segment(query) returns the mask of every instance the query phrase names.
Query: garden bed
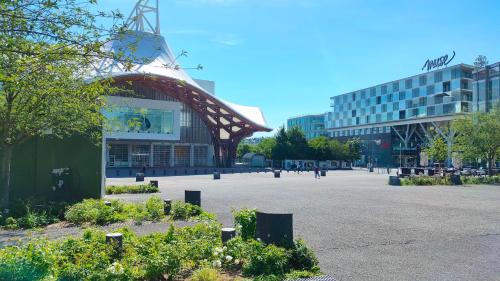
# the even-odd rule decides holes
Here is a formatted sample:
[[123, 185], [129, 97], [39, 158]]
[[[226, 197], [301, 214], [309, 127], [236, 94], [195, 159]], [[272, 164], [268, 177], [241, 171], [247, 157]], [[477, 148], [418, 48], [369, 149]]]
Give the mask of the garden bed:
[[151, 184], [142, 184], [140, 185], [116, 185], [106, 186], [105, 191], [107, 195], [116, 194], [123, 194], [127, 193], [129, 194], [150, 193], [158, 193], [160, 189], [156, 186]]
[[[402, 186], [420, 186], [443, 185], [453, 185], [450, 176], [439, 177], [441, 176], [412, 176], [410, 177], [401, 178], [400, 182]], [[485, 184], [487, 185], [500, 184], [500, 176], [471, 177], [461, 176], [460, 179], [463, 185], [474, 185]]]
[[158, 196], [152, 196], [144, 203], [128, 203], [118, 200], [111, 200], [109, 201], [93, 199], [86, 199], [79, 203], [72, 205], [62, 204], [58, 205], [59, 210], [54, 207], [49, 209], [45, 208], [38, 210], [33, 208], [31, 204], [27, 203], [16, 208], [12, 215], [6, 218], [0, 217], [0, 228], [11, 229], [9, 230], [20, 229], [40, 228], [56, 223], [63, 225], [77, 225], [88, 226], [105, 225], [122, 222], [132, 222], [139, 225], [145, 222], [153, 222], [177, 220], [189, 221], [215, 220], [215, 215], [204, 212], [201, 207], [178, 201], [173, 202], [170, 215], [165, 215], [163, 200]]
[[287, 249], [265, 244], [252, 238], [243, 236], [256, 231], [252, 227], [255, 221], [255, 212], [251, 210], [235, 211], [238, 233], [237, 237], [230, 240], [224, 245], [221, 240], [221, 225], [213, 220], [201, 222], [193, 226], [179, 227], [170, 226], [166, 231], [139, 236], [129, 229], [123, 228], [115, 231], [123, 234], [123, 246], [117, 249], [116, 244], [107, 243], [104, 230], [87, 229], [80, 238], [67, 237], [56, 240], [34, 239], [14, 246], [10, 246], [0, 249], [0, 280], [191, 280], [195, 281], [226, 280], [281, 280], [315, 276], [320, 274], [317, 260], [312, 250], [301, 240], [296, 240], [293, 246]]

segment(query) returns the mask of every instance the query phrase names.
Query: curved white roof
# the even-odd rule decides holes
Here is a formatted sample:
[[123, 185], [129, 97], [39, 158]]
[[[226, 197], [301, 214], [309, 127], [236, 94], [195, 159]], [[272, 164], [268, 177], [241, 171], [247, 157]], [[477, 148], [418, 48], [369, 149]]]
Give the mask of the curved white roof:
[[270, 129], [267, 125], [266, 121], [260, 108], [244, 106], [221, 100], [208, 92], [195, 82], [178, 64], [175, 57], [172, 53], [165, 40], [161, 35], [140, 31], [129, 31], [107, 44], [105, 48], [121, 56], [120, 61], [131, 60], [131, 66], [128, 70], [125, 64], [110, 59], [104, 60], [97, 66], [95, 76], [117, 77], [134, 74], [146, 74], [160, 76], [182, 81], [211, 96], [252, 122], [260, 126]]

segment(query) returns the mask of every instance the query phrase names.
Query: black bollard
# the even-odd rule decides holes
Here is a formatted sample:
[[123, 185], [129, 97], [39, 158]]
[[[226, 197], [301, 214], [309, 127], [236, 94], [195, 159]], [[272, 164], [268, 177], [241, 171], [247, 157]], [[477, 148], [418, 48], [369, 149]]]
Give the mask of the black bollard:
[[236, 232], [235, 228], [222, 228], [221, 233], [221, 237], [222, 241], [224, 244], [228, 241], [236, 236]]
[[321, 177], [326, 177], [326, 170], [321, 170], [321, 174], [320, 172]]
[[123, 250], [123, 235], [120, 233], [110, 233], [106, 234], [106, 243], [110, 245], [112, 245], [114, 252], [113, 256], [116, 258], [120, 256]]
[[220, 180], [221, 177], [220, 172], [214, 172], [213, 175], [213, 179], [216, 180]]
[[389, 185], [395, 186], [399, 186], [401, 185], [400, 180], [401, 179], [397, 176], [390, 176], [389, 179]]
[[107, 206], [111, 206], [113, 204], [109, 201], [106, 201], [103, 203]]
[[256, 230], [255, 237], [259, 239], [263, 242], [267, 244], [273, 244], [282, 247], [288, 248], [293, 246], [293, 214], [274, 214], [270, 213], [256, 212]]
[[166, 215], [170, 215], [172, 203], [172, 200], [170, 199], [165, 199], [164, 202], [164, 214]]
[[144, 180], [144, 173], [136, 173], [136, 182], [143, 182]]
[[151, 186], [154, 186], [158, 188], [159, 187], [159, 183], [158, 180], [151, 180], [150, 183]]
[[201, 207], [201, 191], [195, 191], [185, 190], [185, 203], [190, 203], [188, 204], [196, 205]]
[[274, 178], [280, 178], [280, 171], [274, 171]]

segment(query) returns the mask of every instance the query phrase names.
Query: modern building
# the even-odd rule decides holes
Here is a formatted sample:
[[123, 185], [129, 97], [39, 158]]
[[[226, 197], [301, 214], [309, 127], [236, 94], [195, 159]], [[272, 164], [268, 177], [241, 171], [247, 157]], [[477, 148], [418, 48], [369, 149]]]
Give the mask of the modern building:
[[379, 166], [419, 165], [421, 161], [420, 156], [421, 149], [430, 141], [431, 133], [438, 133], [446, 140], [450, 148], [452, 144], [455, 132], [449, 129], [450, 121], [460, 115], [465, 114], [478, 110], [489, 110], [492, 104], [500, 100], [499, 85], [499, 62], [476, 71], [472, 65], [460, 64], [451, 66], [339, 95], [331, 98], [331, 111], [327, 114], [325, 127], [330, 137], [344, 140], [355, 137], [360, 138], [364, 144], [363, 156], [360, 164], [372, 163]]
[[121, 54], [135, 62], [130, 70], [117, 61], [105, 60], [98, 65], [96, 75], [113, 78], [116, 86], [123, 88], [123, 92], [107, 99], [108, 106], [103, 111], [109, 123], [104, 132], [104, 156], [107, 176], [130, 176], [143, 169], [147, 174], [162, 175], [177, 174], [177, 168], [184, 168], [182, 174], [190, 173], [194, 169], [213, 167], [231, 167], [236, 157], [236, 147], [241, 140], [259, 131], [272, 131], [267, 125], [264, 116], [259, 108], [238, 105], [221, 99], [215, 96], [215, 83], [211, 81], [193, 79], [178, 65], [177, 58], [173, 54], [160, 32], [157, 1], [140, 0], [136, 5], [127, 23], [130, 30], [107, 45], [108, 50]]
[[289, 118], [287, 121], [287, 130], [293, 127], [297, 127], [303, 131], [307, 140], [309, 140], [321, 136], [326, 136], [325, 125], [325, 114], [316, 114], [312, 115], [303, 115], [295, 117]]

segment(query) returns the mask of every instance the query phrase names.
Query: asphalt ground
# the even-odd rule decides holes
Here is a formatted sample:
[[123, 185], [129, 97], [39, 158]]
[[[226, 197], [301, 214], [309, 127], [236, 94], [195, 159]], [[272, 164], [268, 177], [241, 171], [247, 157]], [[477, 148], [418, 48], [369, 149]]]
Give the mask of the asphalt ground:
[[[270, 212], [291, 212], [294, 217], [294, 236], [302, 238], [314, 249], [319, 259], [322, 271], [341, 280], [500, 280], [500, 186], [448, 186], [396, 187], [387, 185], [388, 175], [356, 170], [352, 171], [329, 171], [326, 177], [315, 179], [312, 173], [283, 173], [281, 178], [274, 178], [271, 173], [234, 174], [221, 176], [221, 180], [215, 181], [208, 175], [195, 176], [146, 178], [146, 180], [159, 179], [160, 197], [183, 201], [185, 189], [202, 190], [202, 208], [215, 214], [225, 226], [233, 226], [231, 209], [248, 207]], [[150, 195], [114, 195], [109, 198], [119, 198], [129, 201], [145, 201]], [[136, 184], [134, 178], [107, 179], [107, 184]]]

